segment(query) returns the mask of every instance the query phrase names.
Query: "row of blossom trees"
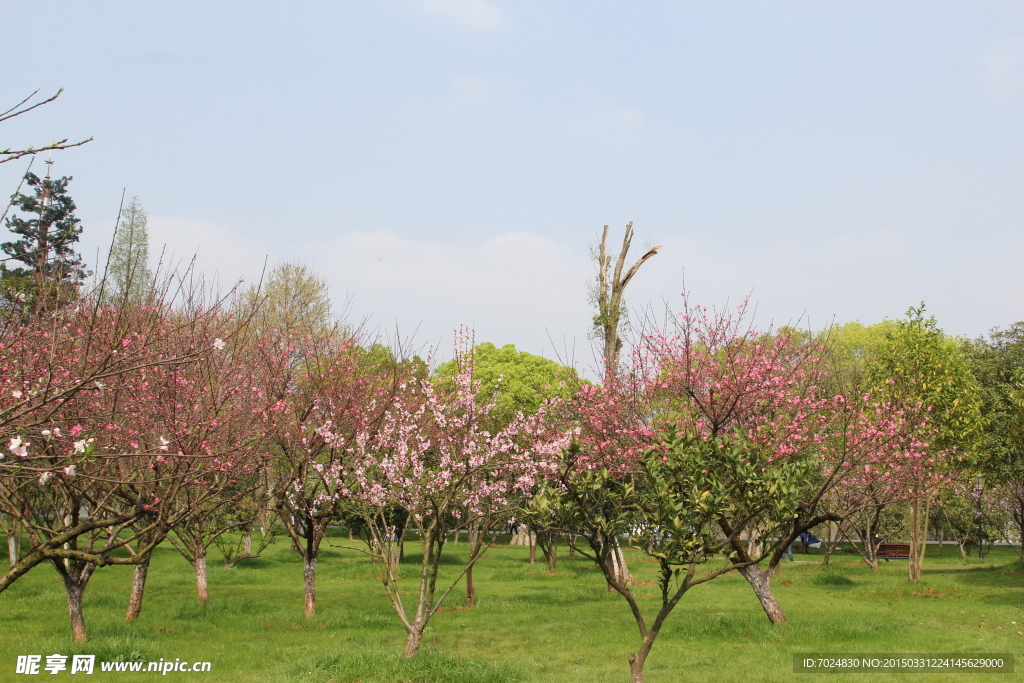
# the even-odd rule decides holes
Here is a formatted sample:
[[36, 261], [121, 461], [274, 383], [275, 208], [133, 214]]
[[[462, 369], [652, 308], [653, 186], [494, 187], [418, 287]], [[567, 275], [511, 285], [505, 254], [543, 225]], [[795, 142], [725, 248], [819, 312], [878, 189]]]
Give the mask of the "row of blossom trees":
[[[31, 546], [0, 579], [0, 592], [37, 565], [50, 562], [65, 584], [73, 634], [86, 639], [82, 595], [95, 568], [111, 564], [137, 564], [128, 619], [140, 613], [150, 552], [166, 540], [194, 566], [199, 600], [207, 601], [208, 550], [234, 529], [244, 533], [273, 513], [302, 558], [306, 616], [316, 613], [316, 563], [330, 526], [342, 519], [362, 532], [364, 542], [341, 543], [379, 563], [384, 590], [407, 633], [406, 655], [415, 655], [428, 622], [460, 580], [473, 597], [472, 568], [510, 518], [526, 518], [594, 560], [635, 617], [642, 644], [629, 660], [634, 681], [643, 681], [643, 665], [665, 621], [689, 589], [735, 570], [745, 577], [773, 624], [787, 620], [771, 589], [771, 573], [797, 535], [829, 520], [842, 524], [874, 567], [878, 516], [952, 480], [951, 450], [930, 447], [935, 420], [921, 401], [834, 380], [825, 338], [791, 329], [757, 331], [748, 325], [746, 305], [722, 313], [688, 305], [668, 330], [644, 333], [628, 367], [605, 373], [602, 385], [579, 383], [531, 414], [494, 419], [495, 392], [474, 380], [470, 337], [460, 333], [448, 373], [431, 374], [428, 361], [397, 358], [346, 328], [314, 325], [293, 316], [267, 316], [267, 297], [252, 295], [213, 300], [185, 288], [105, 307], [86, 295], [68, 304], [7, 316], [0, 344], [4, 372], [0, 412], [9, 440], [0, 464], [0, 509], [10, 529], [27, 535]], [[631, 591], [619, 540], [631, 535], [658, 564], [662, 604], [650, 622]], [[460, 573], [439, 586], [439, 567], [451, 532], [468, 528], [471, 541]], [[396, 571], [408, 529], [423, 548], [410, 602]]]

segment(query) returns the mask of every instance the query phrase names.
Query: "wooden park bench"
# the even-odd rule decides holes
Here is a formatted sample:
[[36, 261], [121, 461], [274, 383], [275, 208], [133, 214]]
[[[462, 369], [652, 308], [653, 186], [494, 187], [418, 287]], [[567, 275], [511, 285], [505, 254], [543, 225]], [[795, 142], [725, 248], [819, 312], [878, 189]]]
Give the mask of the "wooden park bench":
[[909, 544], [881, 544], [875, 556], [879, 559], [883, 559], [887, 561], [891, 559], [909, 559], [910, 549]]

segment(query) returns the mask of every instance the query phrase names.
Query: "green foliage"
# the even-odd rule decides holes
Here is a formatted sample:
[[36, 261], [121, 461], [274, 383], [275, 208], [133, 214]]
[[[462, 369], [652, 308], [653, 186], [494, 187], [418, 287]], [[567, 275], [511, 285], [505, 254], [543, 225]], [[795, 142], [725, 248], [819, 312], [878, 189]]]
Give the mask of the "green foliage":
[[411, 358], [397, 359], [393, 351], [388, 347], [378, 343], [374, 343], [364, 349], [359, 349], [359, 362], [364, 367], [374, 367], [385, 371], [386, 376], [409, 376], [408, 373], [417, 380], [426, 379], [429, 375], [429, 368], [426, 362], [417, 355]]
[[797, 514], [802, 482], [808, 468], [797, 460], [784, 459], [770, 465], [754, 444], [740, 437], [708, 438], [680, 434], [671, 429], [661, 440], [660, 448], [649, 449], [642, 463], [650, 484], [643, 489], [648, 495], [642, 500], [644, 523], [644, 541], [651, 555], [668, 567], [704, 561], [723, 547], [723, 522], [735, 538], [754, 527], [768, 537], [778, 536], [782, 525], [792, 521]]
[[137, 195], [131, 197], [128, 204], [123, 208], [110, 253], [107, 274], [110, 300], [116, 302], [125, 300], [139, 302], [143, 299], [152, 279], [152, 273], [148, 266], [149, 250], [148, 216]]
[[259, 310], [254, 322], [261, 333], [272, 332], [281, 333], [287, 331], [292, 334], [325, 334], [333, 328], [331, 302], [325, 277], [298, 263], [286, 262], [278, 265], [271, 271], [262, 287], [253, 286], [245, 290], [242, 298], [245, 308], [251, 308], [259, 301]]
[[[967, 485], [961, 488], [960, 492], [948, 492], [933, 508], [932, 514], [936, 530], [942, 529], [944, 534], [967, 546], [974, 546], [978, 537], [979, 508], [977, 495], [964, 494], [969, 491], [974, 478], [969, 476], [966, 481]], [[981, 509], [981, 531], [986, 543], [1006, 538], [1009, 522], [1009, 513], [1000, 503], [990, 487], [982, 492]]]
[[1018, 322], [1004, 330], [996, 329], [986, 338], [963, 342], [962, 349], [979, 384], [983, 403], [983, 412], [987, 419], [982, 448], [984, 457], [980, 463], [980, 468], [992, 484], [1007, 483], [1024, 480], [1024, 323]]
[[[573, 394], [582, 382], [575, 370], [545, 358], [517, 350], [511, 343], [497, 348], [493, 343], [487, 342], [474, 346], [472, 354], [473, 378], [481, 384], [480, 401], [485, 402], [493, 400], [497, 403], [494, 414], [506, 424], [519, 412], [528, 415], [536, 413], [546, 399], [557, 397], [567, 398]], [[457, 371], [456, 360], [439, 365], [436, 375], [443, 381], [452, 377]]]
[[826, 359], [829, 365], [829, 387], [834, 394], [853, 389], [862, 388], [868, 380], [866, 376], [871, 360], [878, 356], [887, 343], [887, 337], [897, 326], [896, 322], [887, 319], [873, 325], [867, 326], [859, 322], [854, 322], [832, 326], [827, 332]]
[[73, 249], [81, 234], [80, 220], [74, 215], [76, 205], [66, 191], [72, 177], [63, 177], [58, 179], [40, 178], [34, 174], [27, 172], [24, 183], [35, 190], [31, 195], [19, 193], [11, 201], [24, 216], [13, 215], [6, 220], [6, 227], [21, 239], [0, 244], [0, 250], [24, 265], [3, 271], [2, 287], [6, 290], [32, 299], [41, 295], [40, 286], [50, 291], [80, 285], [88, 275], [81, 258]]
[[925, 317], [925, 306], [909, 308], [906, 318], [898, 321], [886, 332], [886, 341], [867, 362], [867, 375], [878, 399], [897, 403], [911, 408], [919, 404], [929, 413], [928, 433], [921, 436], [938, 448], [956, 451], [960, 464], [973, 465], [986, 423], [982, 413], [982, 397], [981, 390], [965, 355], [956, 341], [944, 335], [933, 316]]

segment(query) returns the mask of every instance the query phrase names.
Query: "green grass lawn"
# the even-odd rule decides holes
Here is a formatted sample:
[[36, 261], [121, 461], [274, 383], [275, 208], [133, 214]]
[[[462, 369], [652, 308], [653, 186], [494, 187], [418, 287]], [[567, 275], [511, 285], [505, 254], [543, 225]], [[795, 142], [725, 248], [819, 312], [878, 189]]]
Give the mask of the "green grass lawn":
[[[485, 555], [476, 572], [478, 607], [463, 609], [464, 591], [458, 588], [428, 628], [422, 652], [409, 663], [400, 658], [405, 634], [378, 581], [376, 567], [354, 552], [325, 548], [318, 567], [318, 615], [308, 622], [303, 615], [301, 561], [280, 541], [261, 557], [226, 571], [211, 557], [211, 604], [203, 609], [196, 601], [191, 567], [168, 546], [155, 553], [142, 616], [133, 624], [123, 623], [132, 568], [112, 567], [98, 569], [84, 597], [90, 643], [76, 646], [70, 639], [62, 586], [51, 566], [40, 566], [0, 596], [0, 681], [27, 679], [14, 673], [17, 654], [95, 654], [99, 660], [197, 660], [213, 662], [211, 673], [168, 673], [171, 679], [218, 681], [307, 681], [345, 683], [499, 683], [518, 681], [599, 683], [628, 681], [627, 656], [638, 643], [636, 628], [623, 599], [607, 592], [600, 574], [584, 559], [569, 559], [561, 548], [558, 572], [548, 573], [544, 564], [528, 565], [525, 547], [494, 547]], [[822, 566], [819, 555], [797, 555], [794, 563], [786, 562], [773, 584], [791, 623], [771, 628], [747, 583], [739, 576], [728, 575], [689, 592], [669, 619], [647, 663], [647, 681], [885, 681], [903, 678], [897, 674], [794, 674], [793, 653], [1014, 653], [1018, 659], [1015, 674], [921, 674], [918, 681], [1024, 680], [1024, 571], [1011, 550], [997, 548], [985, 563], [964, 564], [955, 548], [930, 548], [921, 582], [908, 584], [905, 561], [888, 562], [875, 575], [853, 555], [835, 555], [830, 566]], [[653, 613], [657, 606], [653, 564], [636, 551], [628, 551], [632, 570], [642, 584], [634, 588]], [[88, 680], [151, 681], [155, 674], [101, 673], [98, 668]], [[449, 546], [453, 560], [444, 568], [452, 574], [467, 546]], [[410, 552], [405, 576], [412, 578], [418, 556]]]

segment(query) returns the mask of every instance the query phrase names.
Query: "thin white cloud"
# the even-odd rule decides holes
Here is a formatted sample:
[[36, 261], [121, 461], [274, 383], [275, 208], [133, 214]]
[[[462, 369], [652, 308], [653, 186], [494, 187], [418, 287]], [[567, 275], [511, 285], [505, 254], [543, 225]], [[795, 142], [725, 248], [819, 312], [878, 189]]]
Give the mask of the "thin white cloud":
[[1003, 100], [1014, 98], [1024, 93], [1024, 39], [1016, 38], [1002, 41], [996, 45], [980, 59], [982, 71], [982, 80], [987, 89], [995, 98]]
[[451, 20], [463, 28], [471, 30], [488, 31], [503, 28], [509, 25], [509, 18], [501, 6], [493, 0], [413, 0], [417, 5], [430, 14]]
[[[210, 222], [169, 218], [152, 218], [150, 224], [152, 252], [158, 254], [162, 247], [187, 261], [195, 254], [197, 270], [227, 287], [242, 278], [250, 282], [257, 280], [267, 259], [270, 269], [283, 259], [294, 259], [325, 275], [337, 308], [350, 305], [353, 320], [369, 319], [370, 324], [392, 333], [396, 325], [404, 336], [418, 329], [417, 342], [439, 344], [441, 354], [447, 352], [453, 330], [464, 324], [474, 327], [479, 341], [514, 344], [529, 352], [553, 354], [548, 334], [561, 346], [563, 337], [571, 347], [573, 336], [586, 333], [589, 312], [586, 296], [587, 261], [584, 256], [541, 235], [526, 232], [506, 233], [476, 244], [448, 244], [411, 240], [387, 231], [343, 233], [325, 243], [298, 244], [286, 253], [276, 246], [242, 237], [237, 231]], [[585, 362], [590, 360], [585, 338], [575, 340]]]
[[449, 88], [445, 96], [433, 103], [432, 109], [442, 113], [455, 113], [484, 104], [490, 100], [497, 91], [497, 86], [488, 80], [477, 77], [461, 75], [449, 75], [448, 80]]
[[570, 123], [570, 129], [574, 132], [585, 135], [600, 137], [619, 136], [632, 132], [641, 128], [645, 120], [641, 109], [630, 107], [614, 106], [595, 109], [588, 112]]
[[149, 223], [151, 260], [155, 268], [162, 255], [165, 267], [187, 267], [194, 257], [196, 272], [205, 274], [208, 280], [215, 277], [222, 287], [231, 287], [240, 279], [255, 280], [260, 276], [268, 255], [276, 252], [260, 242], [242, 236], [221, 225], [209, 221], [164, 217], [150, 217]]

